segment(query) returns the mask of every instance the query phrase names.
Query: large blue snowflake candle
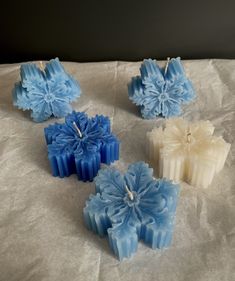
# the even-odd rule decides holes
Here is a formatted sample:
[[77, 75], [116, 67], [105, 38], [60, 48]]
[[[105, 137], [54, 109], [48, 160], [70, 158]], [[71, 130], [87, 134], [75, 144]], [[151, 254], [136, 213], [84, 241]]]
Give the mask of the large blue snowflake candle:
[[168, 59], [168, 60], [165, 68], [160, 68], [156, 61], [157, 60], [148, 59], [144, 60], [140, 69], [141, 76], [133, 77], [131, 82], [128, 86], [128, 94], [131, 101], [141, 108], [141, 113], [144, 119], [152, 119], [158, 116], [169, 117], [181, 115], [181, 105], [184, 104], [189, 103], [195, 96], [192, 84], [188, 78], [187, 78], [179, 58]]
[[66, 73], [58, 58], [50, 60], [46, 65], [45, 69], [37, 67], [37, 65], [32, 63], [28, 63], [21, 65], [20, 71], [21, 81], [15, 84], [13, 91], [13, 104], [19, 108], [25, 110], [32, 110], [31, 116], [35, 122], [41, 122], [46, 120], [52, 116], [62, 118], [72, 111], [70, 103], [80, 96], [81, 90], [78, 82], [70, 75]]
[[95, 179], [96, 191], [96, 195], [91, 195], [84, 209], [84, 216], [85, 222], [88, 228], [101, 236], [108, 235], [110, 245], [116, 256], [121, 260], [129, 257], [137, 251], [138, 241], [141, 239], [153, 249], [167, 247], [171, 244], [175, 214], [179, 190], [179, 186], [165, 179], [157, 180], [153, 178], [153, 171], [145, 162], [138, 162], [130, 165], [125, 176], [118, 171], [113, 169], [104, 169], [99, 171], [98, 175]]
[[45, 128], [45, 136], [48, 147], [48, 156], [51, 166], [53, 175], [61, 177], [69, 176], [74, 173], [77, 173], [79, 179], [85, 181], [92, 181], [97, 174], [101, 163], [109, 164], [114, 161], [119, 159], [119, 140], [111, 132], [110, 118], [101, 115], [97, 115], [94, 117], [90, 118], [83, 112], [77, 112], [73, 111], [72, 113], [65, 117], [65, 123], [61, 124], [56, 123]]

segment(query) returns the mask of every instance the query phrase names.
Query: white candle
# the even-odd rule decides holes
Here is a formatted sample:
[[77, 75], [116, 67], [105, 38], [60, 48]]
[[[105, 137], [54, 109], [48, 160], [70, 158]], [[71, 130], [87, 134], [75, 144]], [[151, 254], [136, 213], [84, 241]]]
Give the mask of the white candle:
[[213, 135], [214, 131], [214, 127], [210, 121], [201, 121], [194, 123], [190, 123], [181, 118], [174, 118], [166, 121], [165, 128], [156, 128], [147, 133], [147, 150], [150, 160], [158, 172], [158, 176], [167, 178], [177, 182], [183, 180], [195, 186], [208, 187], [211, 183], [215, 174], [222, 170], [224, 165], [231, 145], [225, 142], [222, 137], [217, 137]]

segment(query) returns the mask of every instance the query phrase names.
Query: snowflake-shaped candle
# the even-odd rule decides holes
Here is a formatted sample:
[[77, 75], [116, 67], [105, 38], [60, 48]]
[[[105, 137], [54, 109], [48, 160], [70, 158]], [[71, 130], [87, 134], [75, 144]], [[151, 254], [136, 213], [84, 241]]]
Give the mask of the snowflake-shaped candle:
[[119, 159], [119, 141], [111, 132], [110, 118], [101, 115], [97, 115], [94, 117], [90, 118], [83, 112], [76, 112], [74, 111], [66, 117], [64, 125], [56, 123], [45, 128], [45, 136], [48, 147], [48, 156], [51, 166], [53, 175], [61, 177], [69, 176], [74, 173], [77, 173], [79, 179], [85, 181], [92, 181], [96, 175], [100, 167], [101, 162], [107, 164]]
[[45, 69], [36, 67], [38, 65], [31, 63], [22, 64], [20, 70], [21, 81], [16, 84], [13, 90], [13, 104], [19, 108], [25, 110], [32, 110], [31, 116], [35, 122], [41, 122], [46, 120], [52, 116], [62, 118], [72, 111], [70, 103], [80, 96], [81, 90], [77, 81], [70, 75], [66, 73], [58, 58], [56, 58], [47, 63]]
[[158, 116], [169, 117], [181, 115], [181, 105], [184, 104], [189, 103], [195, 96], [192, 84], [187, 78], [179, 58], [168, 59], [168, 60], [165, 68], [160, 68], [156, 61], [157, 60], [148, 59], [144, 60], [140, 69], [141, 76], [133, 77], [131, 82], [128, 86], [129, 99], [138, 106], [140, 106], [143, 118], [148, 119], [152, 119]]
[[171, 244], [173, 230], [174, 220], [179, 190], [179, 186], [165, 179], [159, 180], [152, 179], [153, 171], [145, 162], [138, 162], [130, 165], [125, 176], [118, 171], [113, 169], [108, 169], [100, 170], [95, 180], [96, 188], [96, 194], [90, 196], [84, 209], [84, 216], [85, 222], [88, 228], [101, 236], [108, 235], [110, 246], [117, 257], [121, 260], [129, 257], [137, 251], [138, 241], [141, 239], [153, 249], [167, 247]]
[[217, 173], [223, 168], [230, 148], [230, 144], [225, 142], [222, 137], [213, 136], [214, 128], [210, 121], [201, 121], [193, 123], [190, 123], [181, 118], [167, 119], [165, 128], [156, 128], [147, 134], [147, 142], [148, 154], [158, 172], [160, 177], [165, 177], [177, 182], [183, 180], [195, 186], [208, 187], [211, 183], [216, 173]]

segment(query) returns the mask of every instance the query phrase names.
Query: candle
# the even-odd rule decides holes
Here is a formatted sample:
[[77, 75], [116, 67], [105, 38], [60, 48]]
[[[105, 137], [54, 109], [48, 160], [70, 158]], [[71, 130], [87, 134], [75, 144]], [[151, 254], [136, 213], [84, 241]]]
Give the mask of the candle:
[[31, 110], [31, 116], [35, 122], [41, 122], [46, 120], [52, 116], [60, 118], [65, 116], [73, 110], [69, 103], [73, 101], [82, 94], [80, 87], [77, 81], [70, 75], [66, 73], [58, 58], [56, 58], [47, 63], [44, 70], [41, 61], [39, 69], [36, 64], [28, 63], [21, 65], [20, 71], [21, 81], [15, 84], [13, 91], [13, 104], [20, 109], [27, 110]]
[[223, 169], [231, 144], [225, 142], [222, 137], [213, 136], [214, 128], [210, 121], [201, 121], [193, 123], [190, 123], [183, 119], [179, 118], [167, 120], [164, 130], [162, 127], [153, 129], [151, 132], [147, 133], [147, 148], [149, 157], [151, 161], [156, 168], [160, 177], [165, 177], [177, 182], [183, 180], [194, 186], [200, 186], [206, 188], [210, 185], [216, 173]]
[[156, 61], [151, 59], [145, 59], [140, 68], [140, 76], [133, 77], [131, 82], [128, 86], [128, 92], [130, 100], [135, 104], [141, 108], [142, 117], [146, 119], [152, 119], [158, 116], [169, 117], [181, 115], [181, 104], [188, 104], [195, 96], [192, 84], [187, 78], [179, 58], [174, 58], [172, 59], [168, 58], [165, 68], [160, 68]]
[[153, 178], [153, 170], [145, 162], [138, 162], [130, 165], [125, 175], [114, 169], [104, 169], [99, 171], [98, 175], [95, 179], [96, 194], [90, 196], [84, 209], [84, 219], [87, 227], [94, 232], [102, 237], [108, 235], [109, 242], [110, 246], [114, 253], [119, 259], [128, 258], [134, 254], [137, 250], [138, 240], [142, 240], [153, 249], [167, 247], [171, 244], [174, 223], [174, 219], [179, 191], [179, 186], [165, 179], [157, 180]]
[[45, 136], [48, 149], [48, 156], [52, 170], [52, 175], [62, 177], [69, 176], [74, 173], [77, 173], [79, 179], [85, 181], [92, 181], [96, 175], [100, 167], [101, 162], [107, 164], [119, 159], [119, 140], [111, 132], [110, 118], [101, 115], [97, 115], [94, 117], [90, 118], [83, 112], [77, 112], [73, 111], [72, 113], [65, 117], [65, 123], [61, 124], [56, 123], [45, 128]]

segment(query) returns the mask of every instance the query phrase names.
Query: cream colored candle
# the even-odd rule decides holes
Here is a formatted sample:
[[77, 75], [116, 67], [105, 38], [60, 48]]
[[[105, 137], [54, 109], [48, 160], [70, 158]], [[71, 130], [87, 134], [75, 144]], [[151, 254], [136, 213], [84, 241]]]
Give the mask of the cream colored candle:
[[216, 173], [217, 173], [223, 168], [231, 145], [225, 142], [222, 137], [213, 136], [214, 128], [210, 121], [201, 121], [193, 123], [190, 123], [181, 118], [174, 118], [166, 121], [165, 128], [156, 128], [147, 133], [147, 150], [150, 160], [158, 172], [158, 175], [172, 180], [178, 182], [182, 180], [187, 182], [195, 186], [208, 187], [211, 183]]

